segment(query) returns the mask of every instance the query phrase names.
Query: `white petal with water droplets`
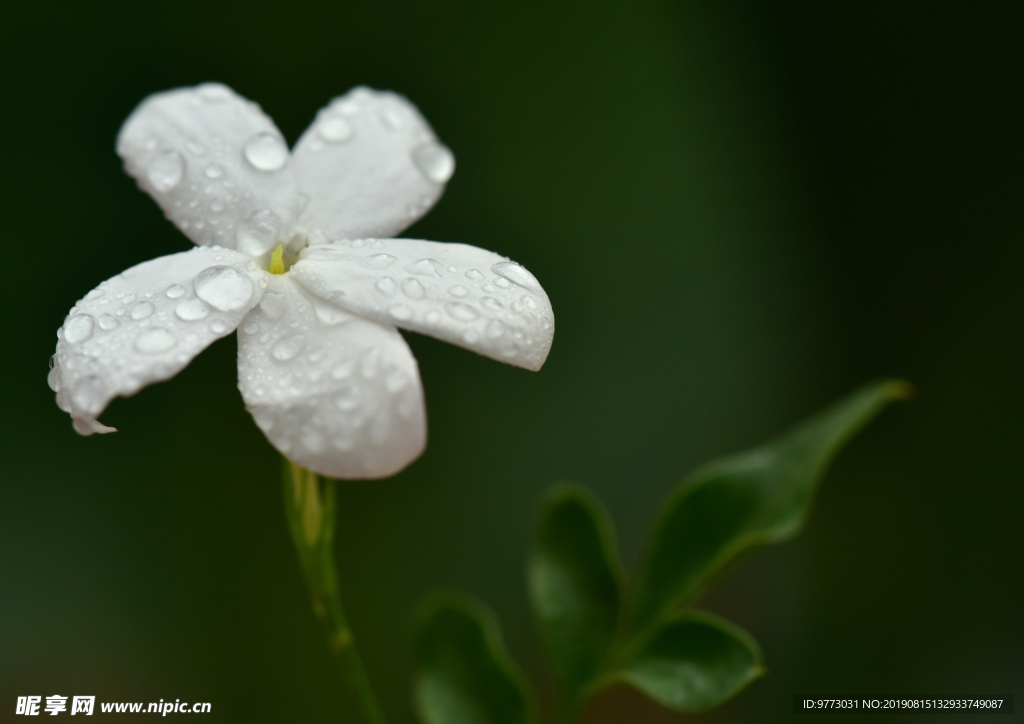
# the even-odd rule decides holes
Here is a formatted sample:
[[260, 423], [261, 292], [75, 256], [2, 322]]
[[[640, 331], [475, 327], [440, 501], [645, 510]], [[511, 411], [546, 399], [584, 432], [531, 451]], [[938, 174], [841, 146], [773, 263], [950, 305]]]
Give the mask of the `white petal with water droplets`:
[[212, 342], [230, 332], [261, 299], [267, 275], [244, 255], [227, 249], [199, 247], [185, 252], [146, 261], [104, 282], [75, 305], [59, 333], [50, 386], [57, 390], [57, 404], [72, 416], [75, 429], [82, 434], [114, 431], [95, 420], [115, 396], [130, 397], [146, 385], [173, 377]]
[[272, 213], [288, 224], [294, 224], [304, 203], [294, 180], [288, 150], [272, 121], [257, 106], [221, 84], [207, 84], [152, 95], [141, 103], [124, 124], [117, 139], [117, 150], [127, 170], [157, 202], [172, 222], [197, 244], [236, 248], [236, 237], [244, 221], [259, 212]]
[[[548, 297], [535, 277], [523, 267], [495, 253], [467, 245], [404, 239], [342, 241], [305, 250], [289, 275], [312, 292], [359, 316], [433, 336], [510, 364], [537, 371], [543, 365], [550, 348], [554, 331], [554, 317]], [[386, 267], [375, 261], [383, 257], [391, 259]]]
[[438, 200], [455, 167], [454, 156], [436, 137], [426, 121], [409, 101], [397, 94], [359, 87], [336, 99], [318, 113], [317, 118], [295, 146], [292, 162], [300, 188], [311, 200], [304, 215], [304, 225], [322, 230], [330, 239], [395, 235], [419, 218]]
[[266, 297], [278, 302], [253, 309], [239, 329], [239, 386], [248, 409], [270, 442], [289, 459], [320, 474], [340, 478], [380, 478], [396, 473], [421, 454], [425, 443], [426, 428], [423, 396], [417, 363], [396, 329], [355, 317], [310, 294], [286, 275], [272, 277]]

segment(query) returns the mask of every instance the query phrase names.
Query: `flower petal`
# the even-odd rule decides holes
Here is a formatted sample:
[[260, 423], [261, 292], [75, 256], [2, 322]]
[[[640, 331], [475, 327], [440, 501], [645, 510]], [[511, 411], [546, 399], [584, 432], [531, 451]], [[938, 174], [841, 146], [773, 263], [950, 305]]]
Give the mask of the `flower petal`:
[[274, 276], [261, 304], [249, 314], [239, 329], [239, 386], [248, 409], [270, 442], [291, 460], [319, 474], [339, 478], [378, 478], [395, 474], [421, 454], [425, 444], [426, 422], [418, 365], [398, 331], [354, 316], [321, 299], [315, 299], [286, 275]]
[[307, 227], [320, 229], [331, 239], [373, 236], [388, 237], [395, 235], [419, 218], [437, 201], [454, 170], [454, 158], [450, 150], [439, 142], [427, 122], [410, 102], [400, 95], [358, 87], [336, 99], [318, 113], [317, 118], [296, 144], [293, 159], [295, 174], [302, 192], [312, 198], [303, 218]]
[[[170, 220], [197, 244], [236, 248], [255, 257], [273, 245], [276, 234], [259, 233], [268, 226], [290, 229], [303, 205], [291, 167], [289, 151], [276, 127], [257, 105], [241, 97], [224, 85], [210, 83], [191, 88], [182, 88], [150, 96], [139, 105], [122, 126], [117, 141], [117, 151], [125, 163], [125, 170], [155, 199]], [[246, 229], [246, 220], [256, 229]]]
[[289, 273], [301, 284], [319, 296], [361, 316], [439, 338], [500, 361], [533, 370], [541, 368], [548, 354], [554, 331], [554, 317], [548, 297], [535, 278], [525, 268], [497, 254], [468, 245], [404, 239], [342, 241], [306, 249]]
[[146, 261], [104, 282], [76, 304], [58, 332], [58, 342], [48, 381], [61, 409], [71, 414], [76, 430], [83, 435], [114, 430], [95, 421], [115, 396], [131, 396], [148, 384], [173, 377], [212, 342], [234, 330], [245, 315], [262, 297], [267, 275], [248, 257], [232, 250], [205, 247]]

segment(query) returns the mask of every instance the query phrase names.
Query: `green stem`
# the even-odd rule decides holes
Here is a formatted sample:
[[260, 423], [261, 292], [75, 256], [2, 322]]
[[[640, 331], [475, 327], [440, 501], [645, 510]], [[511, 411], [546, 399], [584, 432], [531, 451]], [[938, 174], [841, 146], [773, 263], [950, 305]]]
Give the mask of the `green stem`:
[[363, 664], [358, 652], [341, 602], [333, 550], [333, 541], [335, 517], [335, 480], [323, 478], [287, 460], [284, 465], [283, 488], [286, 516], [302, 569], [309, 588], [314, 612], [322, 625], [331, 651], [339, 666], [342, 678], [353, 688], [360, 701], [365, 717], [370, 724], [386, 724], [386, 720], [374, 694]]

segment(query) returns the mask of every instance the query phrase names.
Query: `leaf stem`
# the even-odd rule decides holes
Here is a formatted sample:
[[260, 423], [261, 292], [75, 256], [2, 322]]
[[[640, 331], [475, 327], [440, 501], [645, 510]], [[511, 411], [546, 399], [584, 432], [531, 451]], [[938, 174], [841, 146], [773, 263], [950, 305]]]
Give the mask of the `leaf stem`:
[[313, 610], [322, 626], [330, 649], [339, 667], [342, 679], [355, 691], [366, 719], [370, 724], [386, 724], [385, 716], [374, 694], [364, 666], [355, 644], [341, 601], [333, 549], [335, 514], [335, 481], [318, 475], [285, 459], [283, 474], [283, 491], [286, 516], [304, 576], [308, 584]]

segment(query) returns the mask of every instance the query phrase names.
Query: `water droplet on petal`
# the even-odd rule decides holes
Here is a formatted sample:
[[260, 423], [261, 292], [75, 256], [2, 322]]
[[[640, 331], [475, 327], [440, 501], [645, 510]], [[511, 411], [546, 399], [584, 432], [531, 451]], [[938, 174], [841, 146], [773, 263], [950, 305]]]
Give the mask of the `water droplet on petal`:
[[413, 312], [407, 307], [403, 305], [395, 305], [389, 309], [390, 316], [395, 319], [401, 321], [406, 321], [412, 318]]
[[397, 261], [397, 257], [387, 254], [382, 253], [369, 256], [361, 260], [360, 265], [369, 269], [384, 269], [389, 267]]
[[55, 354], [49, 358], [48, 363], [48, 367], [51, 371], [56, 367], [57, 361], [57, 355]]
[[392, 296], [395, 292], [397, 288], [396, 282], [390, 277], [382, 277], [376, 281], [375, 286], [380, 292], [387, 296]]
[[470, 269], [465, 272], [465, 276], [469, 279], [473, 281], [480, 281], [484, 279], [484, 275], [479, 271], [475, 269]]
[[105, 295], [105, 290], [97, 288], [89, 292], [86, 296], [86, 300], [94, 300]]
[[372, 379], [378, 374], [382, 354], [380, 350], [376, 348], [371, 348], [363, 354], [360, 364], [360, 372], [363, 377], [367, 379]]
[[131, 307], [130, 315], [133, 320], [139, 320], [144, 319], [150, 316], [154, 313], [155, 309], [154, 305], [147, 301], [140, 301]]
[[454, 157], [450, 150], [436, 141], [429, 141], [413, 150], [412, 157], [417, 167], [428, 180], [440, 184], [447, 182], [453, 174], [455, 167]]
[[409, 298], [415, 300], [419, 300], [424, 298], [426, 291], [423, 285], [417, 280], [413, 278], [406, 278], [401, 283], [402, 292]]
[[101, 410], [106, 394], [106, 388], [102, 380], [96, 376], [89, 376], [75, 385], [72, 394], [72, 400], [77, 408], [88, 413], [96, 414]]
[[59, 392], [61, 388], [61, 378], [59, 370], [55, 369], [51, 369], [48, 373], [47, 380], [48, 385], [52, 391]]
[[281, 318], [287, 310], [287, 303], [282, 295], [271, 292], [266, 294], [261, 301], [259, 305], [260, 309], [270, 320], [275, 321]]
[[243, 154], [247, 161], [255, 168], [261, 171], [274, 171], [283, 167], [288, 159], [288, 150], [277, 136], [271, 133], [261, 133], [250, 139], [244, 146]]
[[210, 330], [215, 334], [220, 335], [228, 331], [227, 325], [221, 320], [218, 319], [211, 322], [209, 326]]
[[444, 267], [439, 261], [429, 258], [424, 258], [409, 264], [404, 269], [413, 274], [431, 276], [435, 275], [440, 276], [444, 275]]
[[395, 371], [388, 376], [385, 382], [386, 389], [393, 394], [398, 392], [409, 384], [409, 378], [403, 371]]
[[468, 322], [476, 320], [479, 316], [477, 310], [466, 304], [459, 302], [450, 302], [445, 305], [446, 310], [453, 319], [464, 322]]
[[336, 406], [341, 410], [345, 412], [350, 412], [356, 409], [359, 404], [359, 389], [355, 384], [350, 384], [345, 387], [342, 390], [334, 399]]
[[231, 98], [231, 92], [225, 85], [218, 83], [206, 83], [199, 86], [197, 89], [199, 96], [205, 101], [211, 103], [221, 103]]
[[274, 213], [268, 210], [259, 210], [252, 213], [239, 227], [236, 233], [236, 248], [240, 251], [251, 256], [261, 256], [274, 247], [281, 221]]
[[82, 314], [73, 317], [67, 321], [64, 327], [64, 339], [71, 344], [76, 344], [84, 341], [91, 337], [93, 332], [93, 316], [86, 314]]
[[135, 343], [135, 349], [140, 352], [150, 354], [157, 354], [168, 350], [174, 347], [177, 342], [177, 338], [170, 332], [161, 328], [155, 328], [143, 332], [137, 339]]
[[150, 163], [147, 169], [147, 178], [156, 191], [161, 192], [169, 191], [178, 185], [184, 176], [185, 162], [181, 154], [176, 151], [167, 151], [155, 157]]
[[352, 359], [339, 364], [332, 368], [331, 373], [332, 378], [339, 380], [349, 377], [353, 371], [355, 366], [355, 360]]
[[505, 289], [509, 288], [512, 284], [509, 280], [505, 278], [500, 277], [495, 280], [495, 285], [500, 288]]
[[224, 171], [222, 167], [216, 164], [211, 164], [204, 169], [204, 174], [207, 178], [214, 179], [221, 177], [223, 175]]
[[459, 298], [464, 297], [468, 295], [468, 290], [463, 286], [459, 285], [455, 285], [448, 290], [450, 294], [454, 296]]
[[332, 143], [340, 143], [348, 140], [353, 134], [353, 129], [350, 123], [341, 116], [331, 116], [320, 123], [318, 127], [318, 131], [321, 137], [325, 140]]
[[197, 299], [189, 299], [181, 302], [176, 306], [175, 311], [176, 316], [185, 321], [194, 321], [202, 319], [209, 315], [210, 309], [208, 305], [201, 300]]
[[276, 343], [272, 349], [271, 353], [274, 359], [282, 362], [290, 360], [297, 356], [301, 352], [305, 345], [305, 339], [303, 335], [293, 335]]
[[105, 331], [109, 331], [115, 329], [119, 324], [116, 318], [108, 314], [102, 314], [98, 320], [98, 326]]
[[481, 298], [481, 304], [486, 308], [492, 311], [501, 311], [504, 309], [502, 304], [496, 299], [492, 297], [486, 296]]
[[204, 155], [208, 149], [200, 142], [194, 139], [191, 139], [185, 144], [188, 151], [195, 155]]
[[220, 311], [234, 311], [242, 308], [252, 299], [253, 285], [250, 278], [232, 267], [224, 266], [214, 266], [203, 271], [195, 278], [194, 283], [195, 290], [198, 297]]
[[251, 322], [246, 324], [244, 328], [245, 333], [250, 335], [254, 335], [260, 332], [260, 328], [259, 323]]
[[182, 285], [178, 284], [174, 284], [167, 289], [165, 293], [168, 298], [175, 299], [179, 298], [184, 295], [186, 290]]
[[496, 339], [502, 336], [505, 332], [504, 324], [497, 320], [492, 320], [488, 325], [486, 329], [486, 336], [490, 339]]
[[[538, 281], [532, 274], [519, 264], [512, 262], [501, 262], [492, 265], [492, 271], [499, 276], [523, 287], [537, 292], [541, 292], [541, 287]], [[500, 285], [500, 279], [495, 282]]]

